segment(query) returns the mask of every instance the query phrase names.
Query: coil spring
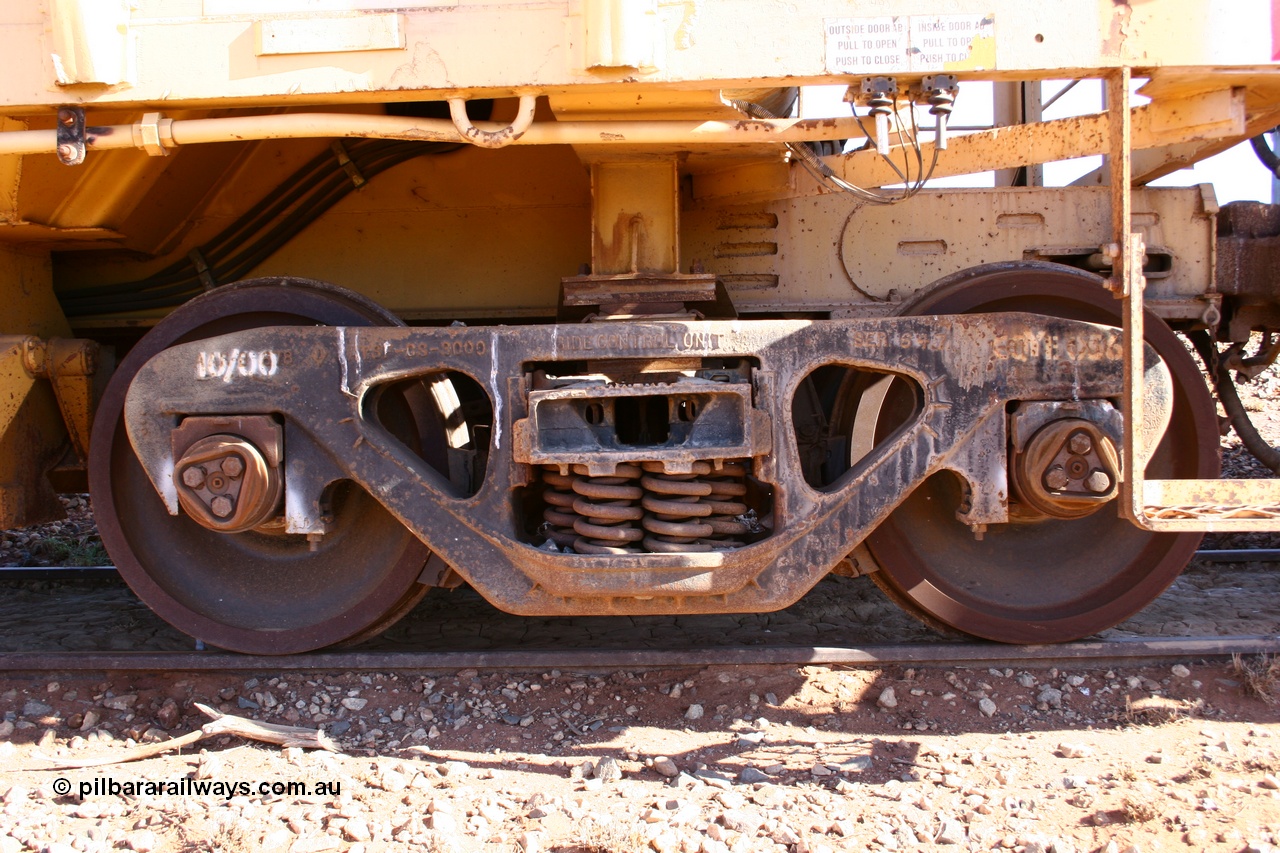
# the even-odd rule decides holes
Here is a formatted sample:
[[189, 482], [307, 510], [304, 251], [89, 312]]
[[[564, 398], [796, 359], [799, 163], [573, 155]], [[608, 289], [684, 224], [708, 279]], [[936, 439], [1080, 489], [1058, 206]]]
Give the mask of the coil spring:
[[742, 499], [747, 493], [745, 464], [725, 462], [718, 470], [705, 462], [696, 462], [690, 474], [666, 474], [660, 462], [618, 465], [613, 476], [592, 477], [585, 466], [574, 466], [572, 474], [561, 474], [557, 466], [544, 466], [543, 474], [545, 506], [541, 533], [561, 548], [583, 554], [599, 554], [703, 552], [741, 547], [746, 543], [739, 537], [757, 530], [744, 517], [750, 512]]
[[711, 476], [711, 464], [695, 463], [693, 472], [688, 474], [664, 474], [661, 463], [644, 463], [645, 476], [640, 479], [646, 493], [640, 504], [647, 512], [641, 524], [647, 532], [642, 542], [648, 550], [661, 553], [700, 552], [740, 547], [745, 543], [732, 537], [748, 533], [748, 527], [734, 518], [747, 512], [747, 505], [730, 499], [746, 495], [745, 467], [729, 463]]
[[576, 476], [572, 478], [572, 490], [577, 496], [571, 506], [577, 517], [572, 525], [579, 537], [573, 542], [574, 551], [581, 554], [621, 554], [642, 552], [635, 545], [643, 539], [643, 531], [633, 523], [643, 518], [643, 510], [635, 503], [643, 497], [643, 489], [635, 481], [641, 477], [641, 469], [633, 465], [617, 465], [614, 476], [601, 477], [589, 475], [585, 466], [573, 466]]
[[543, 513], [544, 524], [540, 531], [560, 548], [568, 548], [573, 546], [579, 535], [573, 528], [578, 517], [573, 510], [573, 504], [578, 496], [572, 491], [573, 475], [560, 474], [558, 466], [544, 466], [543, 479], [548, 487], [542, 496], [547, 505]]

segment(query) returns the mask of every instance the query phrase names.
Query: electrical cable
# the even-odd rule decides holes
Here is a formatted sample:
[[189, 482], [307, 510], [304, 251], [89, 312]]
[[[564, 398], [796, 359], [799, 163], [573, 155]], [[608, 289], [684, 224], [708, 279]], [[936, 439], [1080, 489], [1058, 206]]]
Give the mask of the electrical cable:
[[[938, 147], [934, 148], [931, 161], [926, 171], [924, 164], [924, 158], [915, 115], [916, 101], [908, 97], [909, 109], [913, 131], [908, 131], [899, 110], [894, 111], [896, 130], [900, 140], [906, 140], [907, 144], [898, 146], [903, 150], [903, 163], [901, 169], [891, 156], [882, 156], [904, 185], [900, 194], [889, 194], [859, 186], [841, 178], [805, 143], [785, 143], [787, 148], [804, 168], [818, 180], [872, 204], [896, 204], [915, 196], [932, 177], [938, 161]], [[771, 112], [757, 104], [739, 100], [730, 103], [748, 117], [760, 119], [777, 118]], [[867, 140], [874, 139], [853, 106], [853, 115]], [[911, 153], [908, 148], [914, 152], [917, 163], [916, 179], [912, 180], [910, 163]]]

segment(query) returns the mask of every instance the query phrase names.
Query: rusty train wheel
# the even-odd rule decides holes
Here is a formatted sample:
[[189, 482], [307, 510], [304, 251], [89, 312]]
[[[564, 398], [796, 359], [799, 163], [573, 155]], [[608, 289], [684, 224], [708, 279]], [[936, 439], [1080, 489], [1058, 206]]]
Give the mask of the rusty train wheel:
[[[288, 654], [366, 638], [407, 612], [429, 589], [417, 581], [429, 554], [428, 548], [367, 494], [350, 483], [341, 485], [334, 501], [335, 525], [313, 552], [305, 538], [256, 531], [228, 534], [206, 529], [184, 514], [170, 517], [142, 469], [125, 434], [122, 405], [133, 377], [149, 358], [172, 345], [239, 330], [272, 325], [401, 325], [396, 317], [360, 295], [305, 279], [257, 279], [224, 287], [184, 304], [144, 336], [121, 363], [106, 390], [94, 424], [89, 473], [91, 495], [102, 538], [120, 573], [144, 602], [181, 631], [224, 649], [259, 654]], [[411, 387], [393, 406], [394, 431], [408, 443], [421, 447], [428, 462], [443, 440], [443, 428], [426, 393]]]
[[[946, 472], [932, 477], [913, 492], [866, 541], [881, 570], [871, 576], [890, 597], [924, 621], [983, 638], [1010, 643], [1062, 642], [1083, 637], [1117, 624], [1148, 605], [1177, 577], [1199, 544], [1201, 534], [1152, 534], [1133, 527], [1108, 506], [1080, 520], [1049, 519], [992, 526], [980, 541], [954, 517], [961, 493], [955, 477]], [[1119, 304], [1093, 275], [1050, 264], [1007, 263], [990, 265], [951, 276], [903, 307], [900, 314], [948, 314], [1023, 311], [1113, 325], [1119, 324]], [[1213, 401], [1196, 366], [1180, 339], [1160, 320], [1148, 312], [1145, 338], [1159, 353], [1173, 373], [1175, 400], [1172, 421], [1150, 465], [1148, 476], [1162, 478], [1217, 477], [1219, 469], [1218, 434]], [[901, 423], [900, 408], [888, 405], [875, 430], [884, 436]]]

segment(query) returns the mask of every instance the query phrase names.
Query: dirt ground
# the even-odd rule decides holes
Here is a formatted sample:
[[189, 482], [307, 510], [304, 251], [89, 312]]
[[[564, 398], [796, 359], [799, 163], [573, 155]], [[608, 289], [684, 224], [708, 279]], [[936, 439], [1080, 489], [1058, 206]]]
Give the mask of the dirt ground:
[[[383, 674], [187, 675], [0, 679], [0, 851], [248, 850], [671, 851], [801, 851], [928, 848], [1030, 851], [1275, 850], [1280, 842], [1280, 708], [1274, 705], [1280, 666], [1240, 662], [1104, 670], [739, 668], [668, 671], [484, 673], [468, 670], [433, 677]], [[186, 734], [206, 722], [194, 702], [249, 718], [328, 730], [339, 752], [282, 748], [222, 735], [161, 758], [84, 769], [40, 770], [76, 759], [126, 757], [132, 747]], [[306, 790], [271, 792], [275, 783], [301, 783]]]

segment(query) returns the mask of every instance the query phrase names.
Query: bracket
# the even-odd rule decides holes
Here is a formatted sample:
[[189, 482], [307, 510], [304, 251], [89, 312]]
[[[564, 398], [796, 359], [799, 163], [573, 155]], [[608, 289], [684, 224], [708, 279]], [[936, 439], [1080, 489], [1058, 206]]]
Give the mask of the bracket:
[[77, 166], [84, 162], [86, 153], [85, 113], [83, 107], [60, 107], [57, 112], [56, 145], [56, 153], [62, 165]]
[[1131, 155], [1130, 69], [1122, 66], [1107, 78], [1110, 143], [1109, 160], [1112, 208], [1113, 244], [1106, 249], [1115, 256], [1110, 288], [1121, 301], [1125, 414], [1126, 420], [1121, 450], [1123, 477], [1119, 503], [1122, 516], [1145, 530], [1164, 532], [1231, 532], [1280, 530], [1280, 480], [1247, 481], [1220, 479], [1188, 480], [1146, 480], [1145, 475], [1147, 455], [1140, 446], [1144, 418], [1143, 303], [1146, 280], [1143, 273], [1144, 241], [1131, 227], [1132, 164]]

